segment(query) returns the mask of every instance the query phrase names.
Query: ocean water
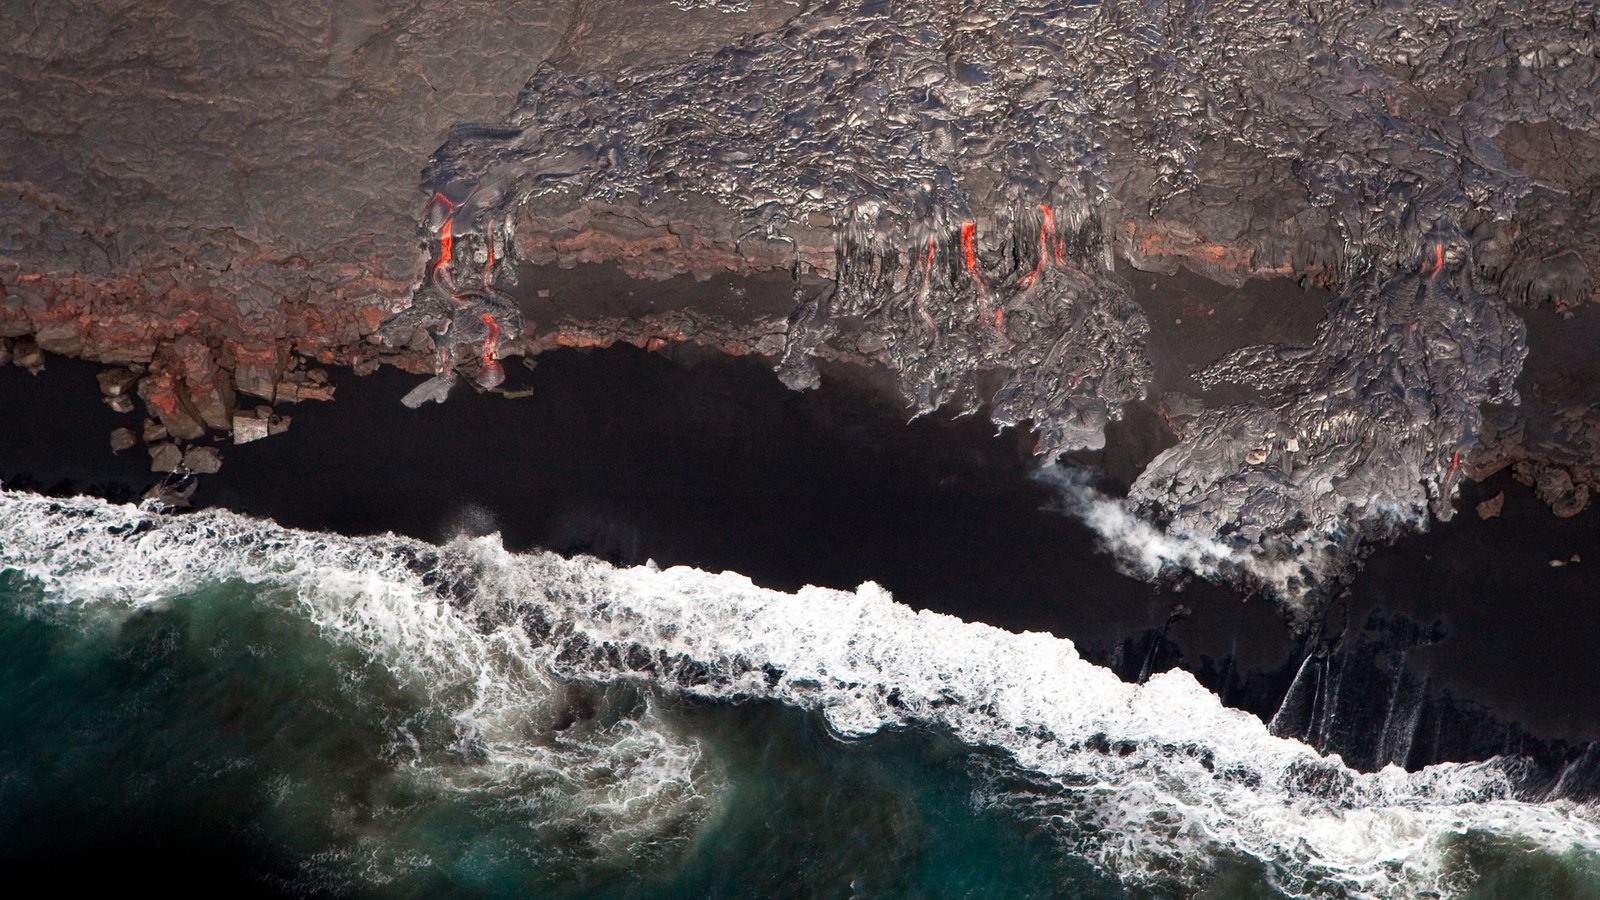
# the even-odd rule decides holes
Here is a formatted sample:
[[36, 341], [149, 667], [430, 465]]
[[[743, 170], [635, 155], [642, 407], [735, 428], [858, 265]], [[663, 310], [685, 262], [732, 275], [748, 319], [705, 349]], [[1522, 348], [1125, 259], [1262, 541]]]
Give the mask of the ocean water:
[[1513, 795], [1510, 760], [1361, 774], [1267, 730], [1176, 671], [1134, 686], [1081, 659], [1069, 642], [910, 610], [880, 589], [765, 591], [737, 574], [616, 567], [592, 559], [507, 551], [494, 535], [435, 545], [399, 537], [355, 538], [293, 530], [223, 511], [164, 518], [129, 506], [0, 490], [0, 843], [11, 871], [42, 870], [58, 880], [242, 889], [266, 895], [648, 897], [1600, 897], [1600, 809]]

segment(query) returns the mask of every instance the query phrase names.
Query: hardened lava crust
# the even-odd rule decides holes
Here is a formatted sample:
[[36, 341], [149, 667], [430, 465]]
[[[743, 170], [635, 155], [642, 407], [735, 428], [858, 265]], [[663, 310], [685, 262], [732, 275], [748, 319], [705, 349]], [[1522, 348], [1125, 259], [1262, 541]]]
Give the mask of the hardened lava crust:
[[[1222, 2], [1152, 4], [925, 0], [689, 2], [592, 0], [363, 13], [291, 3], [270, 11], [54, 5], [20, 12], [0, 72], [12, 123], [1, 133], [13, 202], [0, 209], [0, 321], [13, 357], [35, 346], [136, 368], [147, 409], [174, 435], [229, 427], [246, 393], [273, 402], [319, 395], [315, 364], [396, 365], [431, 375], [406, 401], [445, 400], [459, 373], [489, 391], [504, 379], [502, 360], [563, 345], [702, 343], [728, 352], [765, 354], [791, 388], [815, 386], [819, 357], [887, 370], [910, 414], [949, 409], [1032, 429], [1041, 460], [1105, 445], [1107, 427], [1134, 403], [1159, 401], [1177, 438], [1133, 483], [1129, 505], [1177, 539], [1202, 542], [1252, 562], [1238, 573], [1287, 596], [1309, 592], [1345, 571], [1363, 543], [1450, 516], [1457, 482], [1511, 464], [1564, 514], [1580, 510], [1600, 483], [1596, 394], [1572, 380], [1594, 368], [1552, 328], [1550, 377], [1529, 380], [1529, 317], [1577, 316], [1574, 331], [1592, 330], [1591, 286], [1600, 267], [1600, 23], [1591, 4]], [[1311, 342], [1227, 347], [1194, 376], [1199, 396], [1175, 396], [1154, 378], [1149, 319], [1125, 273], [1185, 268], [1226, 286], [1257, 278], [1297, 278], [1332, 292]], [[622, 308], [579, 291], [548, 301], [550, 273], [570, 266], [613, 267], [634, 279], [747, 277], [763, 289]]]

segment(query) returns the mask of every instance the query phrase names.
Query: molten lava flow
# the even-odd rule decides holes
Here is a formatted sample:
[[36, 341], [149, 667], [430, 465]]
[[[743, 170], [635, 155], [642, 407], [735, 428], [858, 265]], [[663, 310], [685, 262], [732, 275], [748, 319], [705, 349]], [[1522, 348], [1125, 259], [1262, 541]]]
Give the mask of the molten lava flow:
[[482, 274], [482, 282], [486, 288], [492, 284], [492, 272], [495, 262], [493, 233], [494, 235], [494, 220], [490, 219], [485, 230], [485, 241], [487, 252], [487, 259]]
[[1448, 478], [1454, 475], [1459, 466], [1459, 457], [1460, 455], [1459, 450], [1454, 452], [1453, 451], [1451, 465], [1446, 477]]
[[430, 277], [439, 280], [447, 291], [453, 289], [453, 280], [451, 276], [451, 268], [453, 245], [453, 213], [458, 205], [441, 192], [435, 192], [425, 207], [425, 215], [431, 215], [435, 207], [442, 207], [446, 214], [442, 223], [439, 227], [440, 252], [438, 257], [430, 267], [429, 272]]
[[453, 239], [453, 217], [445, 220], [441, 228], [440, 237], [440, 254], [434, 268], [450, 265], [452, 259]]
[[[971, 221], [962, 222], [960, 232], [965, 266], [979, 289], [979, 317], [981, 321], [989, 320], [988, 307], [991, 300], [989, 289], [979, 270], [976, 257], [975, 234], [975, 223]], [[993, 316], [993, 325], [998, 328], [1002, 326], [1004, 313], [1002, 307], [997, 307]]]
[[1056, 263], [1062, 262], [1064, 254], [1064, 239], [1058, 237], [1052, 208], [1048, 205], [1041, 203], [1040, 208], [1042, 212], [1041, 237], [1041, 244], [1052, 247]]
[[500, 326], [493, 316], [482, 312], [481, 317], [487, 328], [487, 333], [483, 341], [481, 358], [482, 366], [475, 381], [482, 388], [491, 389], [500, 385], [505, 379], [504, 369], [496, 358], [501, 330]]
[[480, 316], [487, 326], [488, 332], [483, 344], [482, 355], [482, 360], [485, 366], [494, 364], [497, 351], [498, 341], [501, 331], [500, 326], [490, 314], [484, 313]]
[[1034, 268], [1019, 280], [1018, 289], [1022, 291], [1029, 290], [1049, 263], [1052, 251], [1057, 262], [1061, 261], [1063, 250], [1062, 243], [1056, 236], [1053, 212], [1049, 205], [1042, 203], [1038, 205], [1042, 213], [1039, 236], [1039, 256]]
[[1434, 257], [1432, 261], [1425, 260], [1422, 268], [1423, 274], [1428, 275], [1430, 277], [1437, 274], [1443, 269], [1444, 265], [1443, 249], [1442, 244], [1436, 242]]
[[440, 246], [439, 255], [430, 270], [430, 275], [444, 291], [453, 291], [455, 287], [452, 268], [453, 246], [453, 217], [446, 219], [441, 226], [439, 238]]

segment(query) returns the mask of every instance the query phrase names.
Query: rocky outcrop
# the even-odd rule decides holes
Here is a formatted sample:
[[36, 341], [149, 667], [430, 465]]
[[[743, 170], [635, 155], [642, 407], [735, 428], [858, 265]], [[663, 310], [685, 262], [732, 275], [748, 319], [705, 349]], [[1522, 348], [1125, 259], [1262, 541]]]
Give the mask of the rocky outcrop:
[[[795, 388], [816, 384], [810, 358], [825, 348], [862, 355], [890, 369], [912, 410], [984, 408], [998, 425], [1031, 424], [1044, 456], [1103, 444], [1105, 426], [1150, 383], [1144, 317], [1110, 267], [1114, 254], [1152, 270], [1183, 264], [1225, 283], [1264, 273], [1297, 273], [1339, 289], [1313, 346], [1255, 348], [1219, 362], [1201, 380], [1247, 387], [1254, 400], [1204, 411], [1134, 486], [1133, 501], [1179, 541], [1195, 539], [1256, 561], [1244, 570], [1283, 594], [1312, 590], [1346, 567], [1364, 540], [1452, 515], [1451, 495], [1480, 434], [1480, 403], [1512, 403], [1527, 346], [1509, 302], [1581, 303], [1594, 259], [1588, 241], [1561, 239], [1559, 229], [1590, 229], [1586, 168], [1566, 169], [1533, 144], [1557, 136], [1576, 152], [1597, 128], [1593, 12], [1576, 6], [1514, 15], [1487, 9], [1441, 23], [1432, 9], [1335, 4], [1313, 19], [1274, 5], [1139, 8], [888, 2], [852, 12], [818, 2], [775, 28], [719, 49], [620, 70], [542, 67], [501, 124], [457, 131], [435, 156], [425, 181], [450, 214], [427, 225], [436, 247], [432, 271], [466, 257], [490, 283], [498, 245], [561, 262], [617, 257], [634, 271], [787, 266], [833, 278], [827, 290], [797, 297], [776, 369]], [[434, 313], [443, 373], [451, 371], [450, 343], [475, 344], [481, 332]], [[439, 284], [423, 284], [416, 308], [446, 309]], [[832, 234], [833, 260], [818, 259]]]
[[[40, 365], [39, 349], [105, 361], [152, 416], [154, 442], [271, 434], [283, 403], [330, 397], [321, 366], [391, 364], [437, 377], [412, 399], [442, 399], [458, 370], [492, 390], [508, 356], [623, 341], [654, 349], [679, 340], [768, 357], [791, 386], [815, 384], [815, 358], [847, 359], [884, 368], [910, 409], [981, 409], [1000, 425], [1031, 426], [1044, 457], [1102, 444], [1107, 426], [1153, 385], [1147, 319], [1115, 264], [1168, 273], [1181, 266], [1228, 285], [1262, 275], [1297, 276], [1335, 289], [1320, 335], [1307, 347], [1259, 347], [1208, 368], [1178, 442], [1137, 481], [1133, 501], [1172, 536], [1204, 539], [1259, 560], [1279, 590], [1299, 591], [1338, 572], [1362, 537], [1447, 516], [1456, 478], [1514, 464], [1564, 511], [1592, 491], [1591, 406], [1534, 392], [1521, 412], [1479, 423], [1480, 403], [1515, 403], [1525, 349], [1515, 308], [1580, 310], [1600, 273], [1600, 75], [1593, 8], [1559, 2], [1524, 11], [1488, 5], [1326, 3], [1310, 14], [1291, 4], [864, 3], [467, 2], [443, 8], [124, 6], [70, 2], [21, 9], [0, 39], [2, 185], [17, 201], [0, 206], [0, 334], [14, 363]], [[541, 297], [566, 266], [662, 280], [659, 304], [630, 304], [596, 290]], [[731, 272], [761, 286], [758, 296], [669, 290], [670, 279], [716, 279]]]
[[[0, 335], [31, 335], [44, 350], [121, 365], [149, 365], [138, 392], [174, 435], [226, 428], [237, 393], [277, 402], [327, 395], [295, 374], [317, 364], [351, 364], [373, 355], [363, 339], [414, 282], [418, 264], [416, 171], [451, 123], [499, 110], [526, 77], [527, 67], [554, 50], [571, 17], [569, 3], [469, 3], [434, 9], [291, 3], [251, 8], [182, 2], [158, 6], [67, 2], [10, 9], [0, 41], [0, 184], [11, 200], [0, 205]], [[467, 47], [485, 48], [464, 60]]]

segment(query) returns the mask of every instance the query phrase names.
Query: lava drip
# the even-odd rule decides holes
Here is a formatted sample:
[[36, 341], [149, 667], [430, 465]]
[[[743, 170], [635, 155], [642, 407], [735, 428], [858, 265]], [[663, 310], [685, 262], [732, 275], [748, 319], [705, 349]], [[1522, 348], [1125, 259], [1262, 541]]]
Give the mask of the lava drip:
[[455, 287], [453, 274], [454, 220], [454, 211], [458, 205], [441, 192], [435, 192], [424, 211], [425, 217], [431, 217], [435, 210], [443, 210], [445, 217], [435, 228], [438, 244], [438, 253], [429, 269], [429, 277], [436, 282], [439, 288], [447, 292], [454, 291]]
[[1041, 274], [1052, 262], [1059, 263], [1063, 261], [1064, 240], [1057, 237], [1053, 211], [1048, 204], [1040, 203], [1041, 218], [1038, 236], [1038, 244], [1037, 261], [1032, 269], [1018, 280], [1017, 289], [1024, 292], [1031, 289]]
[[966, 221], [960, 226], [960, 238], [965, 268], [979, 294], [977, 306], [979, 322], [986, 325], [992, 318], [988, 308], [993, 305], [993, 326], [998, 329], [1003, 326], [1004, 306], [996, 303], [993, 295], [979, 268], [976, 250], [976, 222]]
[[[482, 389], [491, 389], [503, 383], [506, 374], [498, 359], [502, 340], [521, 336], [524, 318], [516, 302], [494, 287], [496, 259], [492, 218], [479, 227], [461, 220], [461, 204], [441, 192], [435, 192], [424, 209], [425, 233], [436, 246], [426, 279], [415, 287], [409, 305], [386, 318], [377, 329], [381, 338], [392, 345], [413, 346], [425, 337], [431, 341], [436, 375], [403, 398], [408, 407], [431, 401], [443, 402], [455, 380], [456, 348], [464, 345], [473, 347], [478, 370], [473, 380]], [[460, 289], [453, 273], [456, 259], [477, 259], [480, 240], [483, 260], [479, 287]]]
[[485, 232], [486, 261], [481, 274], [481, 280], [484, 287], [488, 288], [492, 286], [495, 263], [494, 232], [494, 223], [491, 218]]
[[[1143, 342], [1148, 325], [1120, 278], [1105, 269], [1097, 216], [1086, 210], [1070, 219], [1079, 232], [1070, 243], [1080, 254], [1076, 264], [1069, 262], [1069, 240], [1060, 232], [1059, 203], [1034, 202], [1015, 215], [996, 216], [1013, 233], [986, 250], [976, 217], [964, 217], [943, 228], [936, 213], [911, 243], [891, 236], [906, 227], [880, 220], [876, 207], [857, 214], [841, 231], [834, 292], [803, 306], [791, 318], [779, 374], [793, 387], [811, 387], [815, 374], [808, 357], [824, 342], [878, 359], [894, 372], [903, 395], [918, 415], [948, 406], [958, 413], [987, 409], [998, 426], [1033, 426], [1038, 454], [1049, 458], [1071, 449], [1102, 446], [1106, 422], [1119, 416], [1122, 403], [1141, 397], [1151, 376]], [[996, 394], [980, 389], [997, 376], [1006, 379]], [[1020, 261], [1025, 246], [1031, 255], [1026, 268]]]
[[491, 389], [500, 385], [505, 379], [504, 367], [497, 361], [498, 345], [502, 329], [490, 313], [480, 313], [487, 332], [482, 344], [480, 372], [474, 381], [482, 388]]

